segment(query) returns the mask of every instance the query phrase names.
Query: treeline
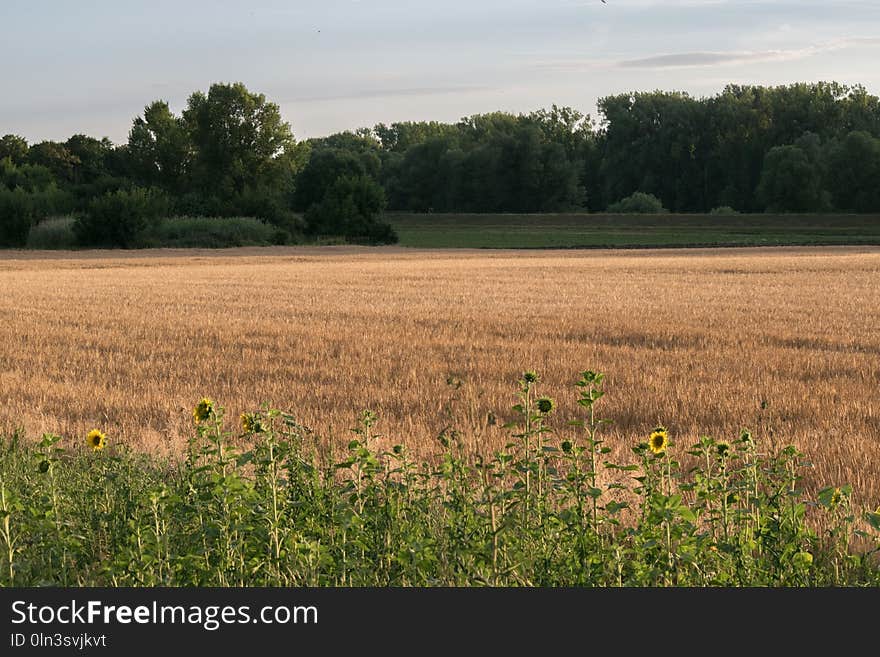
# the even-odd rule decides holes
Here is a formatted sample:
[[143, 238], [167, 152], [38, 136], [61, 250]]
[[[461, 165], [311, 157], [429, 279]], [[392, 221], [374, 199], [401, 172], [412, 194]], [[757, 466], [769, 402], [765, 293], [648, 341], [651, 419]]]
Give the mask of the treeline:
[[420, 212], [530, 212], [599, 211], [880, 212], [880, 101], [862, 87], [823, 82], [775, 87], [729, 85], [716, 96], [696, 99], [679, 92], [645, 92], [601, 98], [598, 123], [575, 109], [556, 107], [520, 115], [499, 112], [468, 117], [456, 123], [402, 122], [297, 142], [275, 104], [239, 85], [214, 84], [207, 93], [195, 92], [179, 116], [163, 100], [152, 103], [134, 121], [126, 145], [76, 134], [66, 141], [31, 144], [13, 134], [0, 138], [0, 242], [17, 247], [25, 243], [31, 225], [52, 214], [74, 214], [76, 239], [81, 244], [133, 246], [168, 216], [257, 218], [272, 227], [271, 240], [280, 243], [333, 238], [366, 243], [394, 242], [394, 232], [381, 218], [385, 210]]

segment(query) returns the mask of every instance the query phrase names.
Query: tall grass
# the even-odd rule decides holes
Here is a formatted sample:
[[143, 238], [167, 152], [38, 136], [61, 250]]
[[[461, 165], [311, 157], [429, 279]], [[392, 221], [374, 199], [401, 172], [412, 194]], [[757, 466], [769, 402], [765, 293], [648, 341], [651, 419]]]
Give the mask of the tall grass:
[[114, 447], [112, 429], [106, 435], [95, 429], [79, 447], [48, 433], [37, 446], [27, 446], [19, 434], [5, 440], [0, 451], [0, 582], [6, 585], [163, 585], [432, 586], [829, 586], [879, 585], [880, 511], [858, 516], [851, 507], [851, 486], [826, 487], [811, 501], [799, 487], [806, 460], [793, 446], [769, 453], [748, 429], [728, 441], [705, 437], [683, 444], [662, 425], [645, 431], [645, 439], [630, 446], [632, 458], [624, 463], [611, 462], [603, 431], [604, 375], [585, 371], [576, 385], [579, 413], [562, 432], [551, 431], [547, 421], [556, 411], [555, 401], [539, 393], [539, 375], [530, 371], [522, 375], [507, 444], [487, 459], [466, 455], [455, 415], [438, 435], [442, 455], [433, 461], [415, 461], [401, 443], [381, 450], [375, 413], [364, 411], [343, 453], [319, 452], [314, 436], [291, 415], [268, 409], [243, 414], [237, 427], [228, 426], [222, 407], [204, 398], [193, 411], [195, 427], [184, 461], [161, 462]]
[[141, 239], [143, 246], [179, 248], [223, 248], [245, 246], [262, 246], [285, 243], [290, 237], [286, 232], [261, 220], [251, 217], [193, 217], [183, 216], [162, 219], [158, 224], [149, 228]]
[[55, 250], [72, 249], [77, 246], [77, 239], [73, 229], [75, 219], [71, 216], [47, 218], [31, 227], [28, 236], [26, 248], [31, 249]]

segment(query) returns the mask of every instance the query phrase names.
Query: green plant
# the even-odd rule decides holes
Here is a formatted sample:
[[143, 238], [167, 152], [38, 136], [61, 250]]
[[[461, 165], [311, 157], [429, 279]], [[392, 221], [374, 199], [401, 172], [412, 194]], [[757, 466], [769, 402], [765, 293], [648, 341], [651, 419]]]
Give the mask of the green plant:
[[634, 214], [661, 214], [669, 212], [663, 206], [661, 200], [652, 194], [637, 191], [632, 194], [616, 202], [609, 205], [607, 211], [611, 213]]
[[450, 411], [439, 439], [442, 450], [434, 460], [413, 462], [402, 444], [385, 449], [375, 412], [362, 412], [340, 459], [332, 446], [320, 451], [314, 434], [289, 414], [266, 407], [243, 414], [238, 427], [228, 427], [222, 406], [205, 397], [192, 412], [194, 429], [184, 461], [165, 461], [132, 453], [96, 428], [79, 442], [46, 433], [37, 445], [29, 445], [19, 431], [0, 443], [0, 580], [5, 585], [370, 586], [716, 586], [880, 586], [880, 510], [859, 515], [853, 510], [851, 486], [828, 486], [810, 501], [800, 488], [804, 457], [793, 447], [767, 453], [748, 430], [731, 442], [702, 436], [687, 449], [679, 449], [673, 431], [658, 425], [633, 446], [634, 463], [610, 463], [598, 408], [604, 396], [604, 374], [585, 370], [576, 384], [580, 417], [554, 430], [555, 401], [539, 393], [540, 376], [529, 370], [521, 376], [508, 445], [489, 456], [474, 455], [463, 447], [462, 416]]

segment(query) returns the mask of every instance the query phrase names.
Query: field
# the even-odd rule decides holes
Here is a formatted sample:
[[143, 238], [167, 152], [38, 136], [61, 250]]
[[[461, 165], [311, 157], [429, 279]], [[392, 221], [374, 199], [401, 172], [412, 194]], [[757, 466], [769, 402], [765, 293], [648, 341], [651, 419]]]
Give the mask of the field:
[[402, 245], [423, 248], [579, 248], [808, 245], [880, 244], [880, 217], [873, 215], [776, 215], [760, 214], [723, 216], [703, 214], [675, 215], [539, 214], [534, 215], [502, 214], [400, 214], [390, 214], [388, 218], [397, 231]]
[[879, 307], [876, 302], [880, 249], [869, 247], [608, 251], [464, 251], [279, 247], [266, 250], [6, 253], [0, 262], [0, 394], [0, 585], [400, 585], [777, 586], [878, 585], [880, 502]]
[[375, 409], [385, 446], [402, 441], [422, 457], [435, 453], [451, 407], [469, 451], [487, 453], [504, 445], [518, 377], [532, 367], [541, 375], [540, 389], [560, 404], [554, 427], [565, 433], [567, 420], [578, 416], [573, 385], [582, 370], [597, 369], [607, 373], [609, 444], [619, 459], [657, 423], [665, 423], [682, 444], [704, 434], [728, 439], [747, 426], [776, 446], [792, 442], [810, 455], [818, 482], [854, 484], [865, 506], [880, 503], [880, 453], [875, 448], [880, 425], [880, 333], [880, 306], [876, 302], [880, 250], [871, 248], [661, 251], [455, 252], [351, 248], [276, 248], [270, 250], [46, 253], [6, 253], [0, 261], [0, 428], [81, 436], [94, 426], [107, 430], [115, 442], [158, 454], [180, 454], [192, 430], [191, 405], [207, 394], [235, 416], [266, 403], [291, 411], [320, 437], [315, 441], [344, 446], [361, 409]]

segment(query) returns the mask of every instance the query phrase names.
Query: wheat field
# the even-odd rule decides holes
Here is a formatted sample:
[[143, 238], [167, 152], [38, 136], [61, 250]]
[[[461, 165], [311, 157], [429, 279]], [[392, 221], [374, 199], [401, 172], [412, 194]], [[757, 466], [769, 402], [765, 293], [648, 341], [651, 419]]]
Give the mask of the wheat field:
[[362, 408], [379, 412], [378, 428], [387, 444], [403, 443], [422, 456], [438, 450], [437, 433], [453, 423], [470, 451], [490, 451], [505, 444], [509, 432], [502, 428], [516, 399], [516, 381], [526, 368], [541, 374], [540, 391], [557, 399], [556, 429], [571, 434], [567, 421], [579, 417], [574, 383], [583, 369], [596, 369], [608, 374], [602, 413], [614, 421], [605, 434], [616, 458], [626, 460], [631, 446], [662, 422], [682, 451], [701, 435], [734, 438], [747, 426], [769, 445], [795, 444], [809, 456], [818, 483], [852, 483], [866, 506], [880, 501], [880, 249], [868, 247], [612, 251], [425, 251], [397, 248], [274, 248], [222, 251], [0, 252], [0, 432], [22, 427], [31, 437], [50, 431], [75, 439], [94, 427], [104, 428], [112, 442], [162, 454], [179, 454], [192, 430], [192, 406], [203, 396], [213, 397], [233, 417], [266, 403], [288, 410], [313, 430], [317, 446], [346, 442]]

